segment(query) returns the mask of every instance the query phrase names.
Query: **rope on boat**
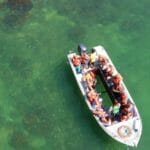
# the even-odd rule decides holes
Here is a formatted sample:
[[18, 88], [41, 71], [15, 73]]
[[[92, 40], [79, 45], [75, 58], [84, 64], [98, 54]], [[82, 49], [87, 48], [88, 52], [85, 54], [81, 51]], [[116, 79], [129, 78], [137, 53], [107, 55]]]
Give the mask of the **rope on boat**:
[[132, 133], [132, 129], [128, 126], [127, 125], [123, 125], [119, 127], [118, 130], [118, 135], [122, 138], [126, 138], [130, 137]]

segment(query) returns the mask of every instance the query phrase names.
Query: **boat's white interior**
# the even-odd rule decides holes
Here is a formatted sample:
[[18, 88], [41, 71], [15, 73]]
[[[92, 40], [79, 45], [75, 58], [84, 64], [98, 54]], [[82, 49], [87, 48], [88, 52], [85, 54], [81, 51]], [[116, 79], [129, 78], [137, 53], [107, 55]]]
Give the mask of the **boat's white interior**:
[[[95, 118], [97, 122], [103, 129], [103, 130], [113, 138], [116, 140], [121, 142], [127, 145], [132, 146], [137, 146], [138, 143], [142, 132], [142, 124], [140, 116], [136, 106], [124, 83], [122, 80], [122, 83], [126, 92], [127, 93], [130, 100], [134, 105], [134, 110], [136, 115], [133, 117], [125, 121], [121, 122], [117, 122], [113, 124], [109, 125], [107, 125], [101, 122], [97, 116], [93, 115]], [[72, 60], [72, 58], [75, 53], [70, 53], [72, 54], [68, 54], [68, 58], [69, 62], [70, 65], [77, 82], [82, 94], [83, 95], [88, 106], [90, 110], [94, 110], [93, 109], [86, 96], [85, 90], [82, 84], [82, 73], [77, 74], [74, 66], [71, 60]], [[103, 55], [108, 58], [109, 62], [114, 68], [116, 73], [118, 73], [117, 69], [116, 69], [108, 55], [105, 49], [101, 46], [97, 46], [93, 48], [95, 49], [97, 54]], [[125, 133], [120, 133], [122, 132], [130, 132], [129, 136], [121, 136], [121, 134], [127, 134]], [[125, 131], [127, 130], [122, 127], [127, 127], [128, 131]]]

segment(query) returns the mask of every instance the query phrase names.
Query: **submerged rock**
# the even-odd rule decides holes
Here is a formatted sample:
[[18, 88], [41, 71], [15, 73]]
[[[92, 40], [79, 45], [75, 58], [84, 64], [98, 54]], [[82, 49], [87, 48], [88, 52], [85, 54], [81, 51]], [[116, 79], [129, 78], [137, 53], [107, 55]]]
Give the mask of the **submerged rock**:
[[36, 108], [36, 106], [33, 106], [35, 107], [31, 110], [25, 113], [24, 117], [23, 118], [23, 122], [25, 129], [29, 132], [33, 134], [42, 136], [47, 137], [48, 137], [51, 132], [52, 128], [51, 119], [50, 115], [51, 113], [47, 110], [43, 108]]
[[18, 24], [19, 22], [19, 16], [15, 14], [9, 14], [4, 17], [4, 21], [5, 25], [10, 26], [14, 26]]
[[122, 21], [121, 25], [120, 26], [120, 30], [123, 32], [127, 32], [138, 31], [142, 29], [143, 27], [144, 26], [142, 21], [138, 18], [134, 17], [129, 17], [131, 18], [128, 18]]
[[26, 134], [19, 130], [14, 130], [11, 137], [10, 138], [9, 144], [14, 148], [17, 150], [21, 150], [22, 149], [23, 150], [28, 148], [28, 139], [26, 135], [24, 135]]
[[32, 0], [7, 0], [6, 5], [7, 3], [7, 5], [10, 9], [19, 11], [26, 12], [32, 9], [33, 5], [34, 4], [30, 1]]
[[30, 62], [30, 60], [28, 59], [26, 59], [22, 57], [16, 56], [14, 56], [10, 59], [9, 66], [13, 72], [17, 75], [18, 75], [22, 78], [27, 79], [31, 74], [32, 76], [32, 68]]
[[26, 20], [29, 14], [28, 12], [33, 8], [33, 4], [31, 0], [5, 0], [4, 3], [2, 3], [0, 7], [7, 8], [9, 8], [9, 11], [6, 13], [5, 14], [3, 18], [3, 22], [5, 26], [5, 28], [10, 29], [12, 29], [18, 25], [22, 25]]
[[84, 27], [80, 26], [76, 26], [72, 28], [71, 28], [68, 33], [68, 37], [72, 40], [78, 42], [82, 40], [82, 38], [83, 40], [86, 35], [86, 31]]

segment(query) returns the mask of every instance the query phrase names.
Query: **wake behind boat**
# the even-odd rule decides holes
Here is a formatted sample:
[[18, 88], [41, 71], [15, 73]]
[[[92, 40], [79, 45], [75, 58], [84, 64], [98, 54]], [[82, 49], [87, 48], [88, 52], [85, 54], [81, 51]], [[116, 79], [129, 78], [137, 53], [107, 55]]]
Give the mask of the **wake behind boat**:
[[[140, 116], [137, 108], [124, 83], [123, 79], [116, 69], [106, 51], [102, 46], [97, 46], [92, 49], [92, 53], [88, 54], [84, 45], [79, 45], [78, 49], [80, 54], [72, 53], [68, 54], [67, 56], [72, 70], [81, 92], [84, 97], [85, 101], [97, 122], [105, 132], [109, 135], [114, 139], [124, 144], [131, 146], [137, 146], [141, 136], [142, 132], [142, 124]], [[103, 100], [102, 94], [97, 92], [96, 86], [97, 82], [96, 77], [100, 77], [110, 98], [112, 102], [112, 106], [106, 108], [103, 104], [104, 98]]]

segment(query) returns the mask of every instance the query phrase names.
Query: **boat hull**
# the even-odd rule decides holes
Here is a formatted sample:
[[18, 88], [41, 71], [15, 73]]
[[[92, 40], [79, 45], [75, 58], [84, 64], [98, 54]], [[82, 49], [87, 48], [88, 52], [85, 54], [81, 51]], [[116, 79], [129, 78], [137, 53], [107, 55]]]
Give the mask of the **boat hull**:
[[[134, 105], [135, 116], [125, 121], [119, 122], [116, 123], [111, 125], [107, 125], [101, 122], [97, 116], [93, 115], [99, 126], [109, 135], [114, 139], [126, 145], [131, 146], [137, 146], [141, 136], [142, 132], [142, 123], [140, 115], [136, 106], [124, 83], [122, 80], [122, 83], [126, 92], [127, 93], [129, 98]], [[82, 73], [77, 74], [74, 66], [71, 60], [72, 60], [72, 58], [75, 53], [71, 53], [67, 55], [68, 59], [70, 65], [76, 80], [82, 94], [87, 105], [91, 112], [93, 109], [86, 96], [86, 93], [84, 88], [82, 84]], [[96, 53], [105, 56], [109, 61], [109, 62], [113, 67], [116, 73], [118, 73], [117, 69], [115, 67], [106, 51], [103, 47], [99, 45], [99, 46], [94, 47], [95, 51], [96, 49]]]

